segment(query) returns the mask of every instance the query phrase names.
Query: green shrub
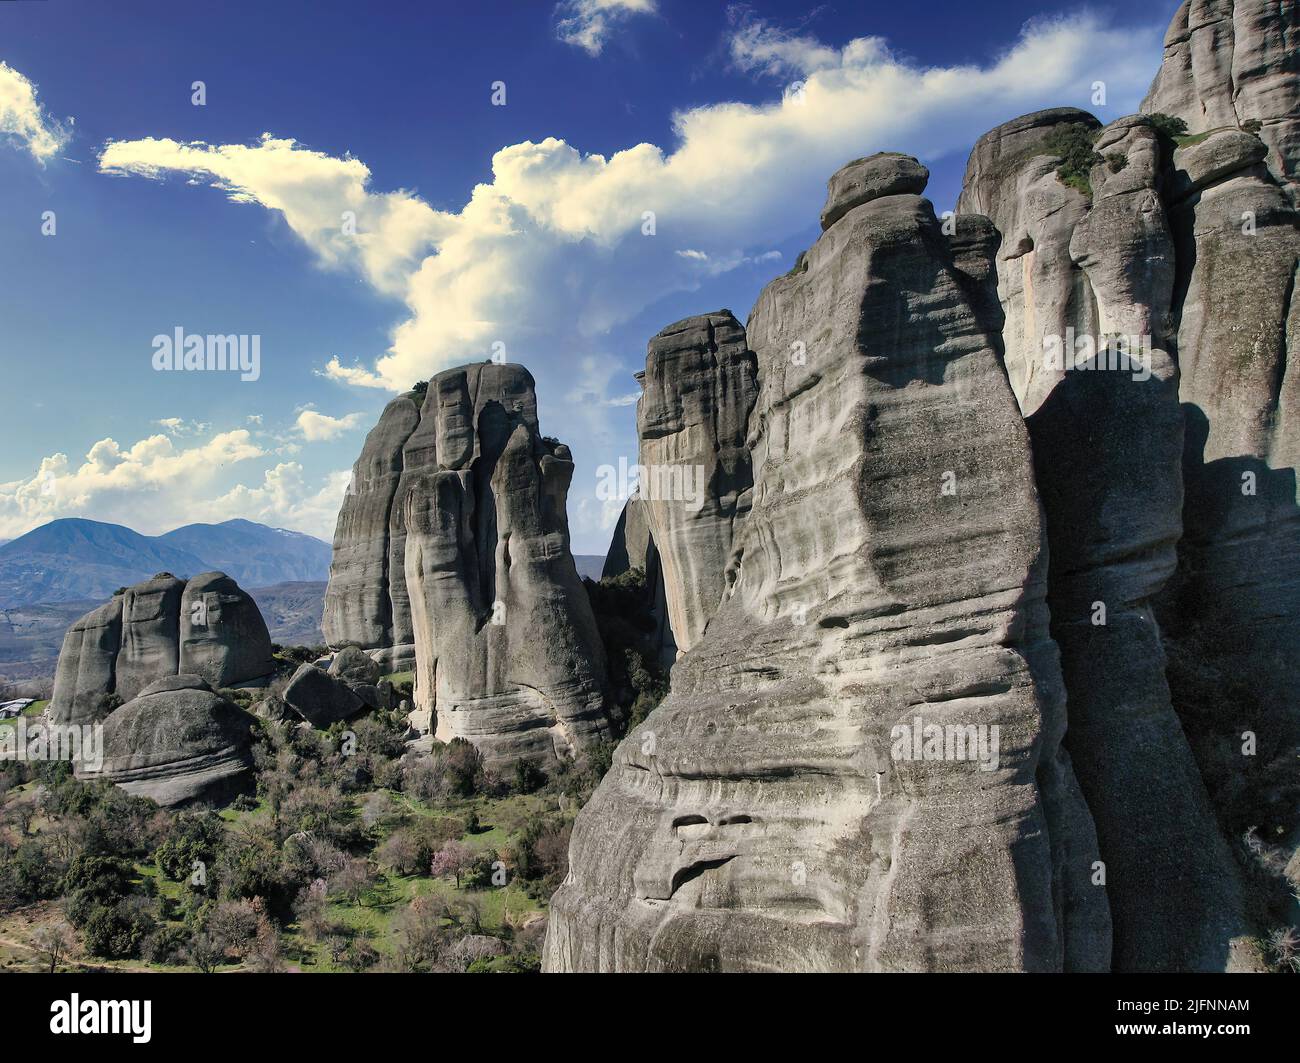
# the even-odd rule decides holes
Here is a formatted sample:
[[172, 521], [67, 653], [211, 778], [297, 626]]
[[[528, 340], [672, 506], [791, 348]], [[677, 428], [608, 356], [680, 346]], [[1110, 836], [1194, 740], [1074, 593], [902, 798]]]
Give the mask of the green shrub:
[[1089, 176], [1092, 167], [1102, 161], [1101, 156], [1092, 148], [1098, 132], [1083, 123], [1065, 123], [1054, 128], [1044, 142], [1044, 148], [1061, 160], [1056, 172], [1062, 183], [1079, 191], [1091, 197], [1091, 188]]
[[1148, 116], [1158, 135], [1168, 140], [1175, 141], [1187, 135], [1187, 125], [1183, 119], [1162, 113], [1155, 113]]

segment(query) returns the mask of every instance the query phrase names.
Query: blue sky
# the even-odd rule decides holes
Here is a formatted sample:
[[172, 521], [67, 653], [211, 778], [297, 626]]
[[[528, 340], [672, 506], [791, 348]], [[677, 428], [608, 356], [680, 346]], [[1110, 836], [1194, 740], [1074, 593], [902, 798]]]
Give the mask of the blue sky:
[[[970, 144], [990, 126], [1040, 106], [1082, 105], [1106, 122], [1134, 110], [1156, 69], [1173, 2], [1091, 7], [1041, 2], [736, 6], [672, 0], [568, 0], [564, 3], [231, 3], [212, 5], [56, 1], [0, 5], [0, 292], [0, 372], [8, 385], [0, 466], [0, 539], [64, 515], [117, 521], [151, 534], [191, 521], [246, 517], [327, 537], [363, 435], [393, 392], [444, 367], [489, 357], [496, 342], [537, 376], [543, 431], [571, 443], [579, 465], [569, 501], [575, 552], [603, 553], [616, 511], [595, 498], [598, 465], [635, 459], [634, 382], [650, 335], [679, 317], [728, 306], [743, 320], [760, 289], [814, 239], [827, 176], [842, 162], [878, 150], [908, 150], [931, 166], [930, 196], [940, 211], [953, 205]], [[189, 332], [260, 335], [261, 377], [153, 371], [151, 338], [180, 326]], [[1092, 105], [1093, 82], [1106, 82], [1107, 104]], [[492, 105], [492, 83], [505, 82], [505, 106]], [[205, 82], [206, 105], [192, 103], [194, 81]], [[44, 212], [54, 211], [55, 235], [42, 235]]]

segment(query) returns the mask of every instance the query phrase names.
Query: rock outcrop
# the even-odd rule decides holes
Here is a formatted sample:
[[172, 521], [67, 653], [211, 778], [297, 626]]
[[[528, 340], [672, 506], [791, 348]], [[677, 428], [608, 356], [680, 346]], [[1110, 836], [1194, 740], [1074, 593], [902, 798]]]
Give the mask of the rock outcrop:
[[666, 590], [662, 562], [650, 528], [648, 506], [639, 496], [635, 495], [626, 502], [613, 532], [602, 573], [602, 579], [614, 577], [636, 568], [645, 575], [646, 604], [656, 627], [648, 635], [650, 644], [657, 650], [657, 659], [663, 667], [670, 668], [679, 653], [669, 620]]
[[[412, 391], [388, 403], [375, 427], [370, 432], [354, 467], [352, 478], [337, 520], [331, 569], [321, 627], [330, 645], [352, 644], [367, 649], [389, 649], [410, 644], [409, 625], [395, 631], [390, 586], [390, 556], [392, 549], [393, 502], [403, 470], [403, 448], [419, 423], [421, 397]], [[394, 577], [404, 582], [400, 553]]]
[[1163, 62], [1141, 107], [1144, 113], [1163, 113], [1184, 119], [1191, 134], [1258, 123], [1258, 135], [1267, 147], [1266, 161], [1273, 178], [1285, 188], [1294, 206], [1300, 191], [1300, 7], [1292, 0], [1184, 0], [1174, 17], [1166, 36]]
[[492, 766], [523, 759], [546, 765], [575, 757], [607, 734], [604, 652], [569, 547], [566, 500], [574, 466], [567, 446], [539, 436], [533, 379], [522, 366], [486, 363], [445, 371], [430, 381], [420, 424], [407, 442], [397, 501], [405, 576], [401, 594], [389, 587], [397, 617], [400, 598], [408, 600], [416, 654], [415, 708], [436, 720], [435, 736], [444, 742], [460, 736], [473, 742]]
[[[749, 319], [748, 342], [757, 355], [761, 390], [748, 424], [754, 475], [751, 511], [734, 538], [724, 598], [702, 640], [677, 662], [669, 696], [619, 747], [612, 767], [574, 826], [569, 876], [554, 898], [543, 964], [551, 970], [1099, 970], [1110, 963], [1110, 924], [1105, 891], [1091, 883], [1097, 850], [1092, 824], [1063, 748], [1064, 698], [1055, 647], [1048, 636], [1043, 538], [1027, 434], [988, 327], [992, 240], [967, 242], [958, 265], [929, 203], [913, 193], [860, 201], [831, 224], [793, 272], [766, 287]], [[938, 727], [938, 759], [926, 756], [924, 742]], [[831, 179], [831, 212], [844, 180]]]
[[57, 668], [49, 715], [55, 723], [82, 724], [98, 722], [117, 705], [134, 700], [147, 686], [159, 679], [180, 674], [197, 675], [214, 687], [232, 687], [268, 679], [274, 670], [270, 638], [256, 602], [225, 574], [213, 571], [184, 581], [165, 573], [126, 589], [76, 622], [66, 633]]
[[[643, 391], [637, 407], [642, 482], [639, 489], [652, 536], [660, 553], [670, 624], [679, 653], [696, 645], [722, 598], [735, 529], [748, 511], [753, 478], [745, 435], [757, 392], [755, 355], [747, 348], [745, 330], [728, 310], [684, 319], [662, 330], [649, 342], [645, 372], [638, 375]], [[858, 164], [848, 197], [861, 196], [873, 182], [862, 179]], [[903, 169], [889, 157], [889, 173]]]
[[1194, 134], [1174, 152], [1167, 198], [1178, 263], [1173, 305], [1180, 373], [1179, 393], [1186, 419], [1184, 528], [1177, 575], [1159, 603], [1175, 703], [1224, 827], [1234, 844], [1245, 840], [1273, 864], [1300, 867], [1300, 700], [1295, 677], [1300, 628], [1300, 385], [1295, 356], [1300, 343], [1300, 218], [1296, 211], [1300, 149], [1300, 4], [1224, 1], [1183, 5], [1170, 31], [1164, 64], [1142, 108], [1181, 116]]
[[84, 764], [77, 765], [78, 778], [111, 781], [136, 796], [147, 797], [164, 806], [178, 806], [201, 800], [219, 800], [229, 797], [248, 784], [250, 769], [250, 718], [230, 702], [217, 695], [200, 675], [169, 675], [145, 686], [137, 696], [112, 712], [103, 723], [103, 760], [94, 771]]

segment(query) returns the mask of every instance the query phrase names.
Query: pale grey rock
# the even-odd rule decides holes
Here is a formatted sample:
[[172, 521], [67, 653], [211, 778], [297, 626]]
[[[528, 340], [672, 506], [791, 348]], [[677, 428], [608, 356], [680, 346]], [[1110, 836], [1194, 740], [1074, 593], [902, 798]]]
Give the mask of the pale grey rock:
[[112, 712], [103, 725], [103, 760], [97, 771], [89, 764], [77, 764], [77, 776], [89, 780], [103, 779], [114, 783], [134, 795], [150, 798], [168, 808], [201, 800], [224, 800], [247, 784], [251, 766], [249, 717], [232, 704], [214, 693], [201, 676], [172, 676], [143, 690], [139, 696]]
[[[1046, 563], [1028, 436], [986, 325], [968, 293], [977, 282], [956, 267], [929, 202], [911, 194], [863, 203], [831, 226], [804, 256], [804, 268], [771, 283], [757, 301], [746, 333], [758, 360], [761, 391], [748, 423], [754, 473], [752, 507], [733, 544], [730, 588], [701, 641], [676, 663], [669, 697], [619, 746], [611, 769], [575, 823], [569, 876], [553, 899], [544, 959], [546, 970], [1101, 970], [1110, 966], [1110, 925], [1105, 893], [1089, 883], [1097, 853], [1092, 824], [1060, 742], [1065, 730], [1064, 694], [1044, 600]], [[918, 716], [926, 723], [999, 727], [998, 762], [902, 760], [900, 742]], [[806, 364], [789, 359], [795, 341], [807, 343]]]
[[893, 195], [922, 193], [929, 179], [929, 170], [910, 155], [890, 152], [882, 152], [847, 163], [828, 180], [828, 197], [819, 219], [823, 232], [854, 208], [872, 200]]
[[391, 599], [389, 589], [390, 528], [392, 504], [402, 472], [403, 448], [419, 422], [419, 396], [409, 392], [388, 403], [375, 427], [370, 432], [353, 469], [352, 478], [337, 521], [330, 575], [321, 627], [330, 645], [354, 644], [364, 648], [385, 647], [393, 644]]
[[274, 670], [269, 634], [255, 601], [222, 572], [201, 574], [186, 583], [166, 573], [129, 588], [76, 622], [67, 632], [58, 663], [50, 719], [63, 723], [97, 722], [120, 704], [138, 697], [153, 682], [182, 674], [198, 674], [217, 688], [264, 684]]
[[[1177, 577], [1160, 603], [1175, 703], [1221, 821], [1234, 842], [1250, 831], [1300, 853], [1300, 699], [1295, 677], [1300, 631], [1300, 375], [1296, 370], [1300, 331], [1300, 219], [1275, 175], [1279, 139], [1267, 140], [1268, 122], [1261, 136], [1271, 144], [1267, 170], [1247, 134], [1227, 131], [1174, 152], [1175, 175], [1185, 175], [1170, 213], [1180, 264], [1175, 296], [1181, 400], [1186, 419], [1184, 534]], [[1295, 4], [1274, 13], [1294, 37]], [[1256, 736], [1253, 756], [1243, 753], [1246, 734]], [[1238, 4], [1231, 25], [1240, 29], [1242, 5]], [[1267, 37], [1276, 26], [1257, 28]]]
[[123, 597], [119, 595], [77, 620], [66, 632], [57, 664], [53, 693], [47, 712], [51, 721], [59, 724], [79, 725], [97, 722], [111, 710], [111, 695], [115, 688], [116, 660], [120, 647]]
[[380, 665], [363, 651], [356, 647], [348, 646], [335, 655], [328, 668], [329, 674], [333, 677], [344, 681], [351, 685], [360, 684], [377, 685], [383, 674]]
[[639, 377], [643, 390], [638, 406], [639, 459], [642, 470], [641, 501], [661, 561], [670, 625], [679, 653], [697, 644], [723, 596], [734, 534], [748, 510], [753, 477], [746, 437], [749, 415], [757, 396], [756, 360], [746, 343], [745, 330], [728, 310], [687, 318], [665, 328], [649, 341], [645, 370]]
[[1049, 393], [1061, 374], [1044, 363], [1044, 339], [1089, 331], [1096, 316], [1093, 295], [1071, 253], [1070, 244], [1075, 228], [1089, 208], [1088, 196], [1059, 180], [1056, 171], [1061, 161], [1046, 144], [1058, 127], [1077, 123], [1093, 130], [1100, 126], [1094, 116], [1073, 108], [1054, 108], [1008, 121], [980, 137], [971, 153], [957, 207], [957, 234], [961, 236], [961, 215], [986, 215], [1002, 236], [997, 258], [998, 287], [1005, 319], [1002, 333], [1007, 373], [1023, 413], [1031, 414]]
[[1140, 109], [1145, 113], [1164, 113], [1184, 119], [1191, 134], [1222, 128], [1234, 129], [1247, 122], [1260, 122], [1259, 136], [1267, 147], [1266, 163], [1275, 180], [1285, 189], [1293, 205], [1300, 194], [1300, 52], [1300, 7], [1290, 0], [1185, 0], [1175, 15], [1166, 36], [1163, 62]]
[[545, 766], [576, 757], [607, 734], [604, 651], [569, 548], [566, 500], [574, 466], [567, 447], [539, 436], [532, 378], [521, 366], [485, 364], [447, 371], [430, 382], [429, 395], [442, 397], [426, 409], [420, 436], [433, 441], [415, 461], [409, 445], [402, 499], [406, 574], [416, 646], [415, 708], [435, 725], [440, 742], [462, 736], [475, 744], [494, 767], [525, 758]]
[[124, 594], [121, 648], [117, 658], [114, 692], [124, 701], [130, 701], [151, 681], [161, 676], [178, 674], [179, 666], [179, 646], [180, 610], [185, 582], [164, 572], [151, 580], [129, 587]]
[[269, 677], [275, 669], [268, 629], [256, 602], [230, 577], [219, 571], [197, 575], [186, 582], [181, 601], [179, 631], [179, 668], [182, 673], [202, 675], [213, 687], [233, 687]]
[[323, 729], [338, 721], [350, 719], [364, 712], [367, 705], [348, 684], [312, 664], [305, 663], [297, 669], [281, 696], [285, 704], [314, 727]]
[[669, 669], [679, 653], [669, 619], [662, 561], [650, 529], [648, 506], [639, 496], [635, 495], [626, 502], [615, 528], [602, 572], [602, 578], [615, 577], [632, 569], [638, 569], [645, 575], [647, 604], [656, 628], [649, 635], [650, 641], [658, 650], [658, 662]]

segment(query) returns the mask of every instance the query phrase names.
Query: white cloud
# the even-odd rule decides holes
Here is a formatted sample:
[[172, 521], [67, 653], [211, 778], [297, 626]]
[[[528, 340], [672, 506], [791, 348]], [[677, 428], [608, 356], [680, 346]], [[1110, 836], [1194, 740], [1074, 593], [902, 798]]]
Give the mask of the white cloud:
[[883, 48], [883, 42], [876, 38], [862, 38], [854, 41], [843, 51], [827, 46], [811, 35], [799, 34], [753, 16], [746, 7], [738, 5], [729, 9], [728, 14], [735, 26], [728, 39], [728, 50], [733, 63], [739, 69], [747, 73], [777, 77], [799, 77], [842, 66], [849, 49], [855, 49], [864, 56], [867, 50]]
[[333, 440], [361, 425], [367, 415], [361, 413], [353, 413], [337, 418], [322, 414], [310, 409], [302, 409], [297, 416], [296, 424], [304, 439], [309, 442], [316, 442]]
[[556, 6], [554, 14], [556, 35], [560, 41], [580, 48], [592, 56], [598, 56], [617, 27], [631, 17], [640, 14], [654, 14], [656, 10], [655, 0], [563, 0]]
[[[1140, 98], [1160, 47], [1160, 29], [1113, 28], [1089, 14], [1029, 25], [1014, 46], [988, 67], [923, 68], [892, 57], [879, 41], [859, 38], [838, 51], [838, 65], [809, 73], [802, 95], [760, 105], [721, 102], [675, 115], [678, 146], [672, 152], [644, 142], [605, 158], [554, 138], [505, 146], [493, 156], [493, 182], [478, 185], [460, 213], [438, 212], [408, 192], [372, 193], [369, 170], [356, 158], [336, 158], [266, 134], [256, 144], [212, 146], [151, 139], [109, 143], [99, 161], [104, 172], [160, 177], [168, 171], [202, 175], [234, 199], [278, 210], [323, 264], [355, 267], [381, 293], [403, 295], [410, 313], [396, 328], [388, 351], [371, 364], [331, 357], [324, 372], [344, 382], [401, 390], [449, 365], [487, 356], [498, 339], [507, 345], [508, 357], [538, 370], [547, 350], [584, 345], [664, 296], [698, 286], [704, 261], [712, 274], [753, 260], [743, 249], [758, 239], [770, 245], [814, 224], [828, 175], [850, 158], [876, 150], [902, 150], [929, 157], [968, 149], [977, 135], [998, 122], [1044, 105], [1086, 100], [1093, 80], [1106, 80], [1110, 98], [1121, 106]], [[344, 235], [338, 219], [348, 209], [358, 216], [358, 236]], [[654, 212], [656, 236], [643, 235], [646, 212]], [[680, 238], [690, 238], [689, 255], [676, 254]]]
[[264, 456], [264, 452], [244, 429], [216, 434], [205, 442], [182, 448], [165, 434], [153, 435], [125, 448], [112, 438], [101, 439], [91, 447], [82, 463], [74, 466], [62, 452], [43, 458], [35, 476], [0, 485], [0, 535], [16, 536], [58, 517], [80, 516], [135, 526], [143, 513], [156, 523], [168, 515], [179, 515], [178, 524], [194, 519], [186, 514], [202, 490], [209, 486], [223, 467]]
[[69, 133], [63, 125], [50, 118], [37, 100], [36, 87], [27, 77], [0, 60], [0, 133], [8, 136], [21, 143], [37, 161], [43, 162], [58, 152], [69, 139]]
[[[152, 138], [107, 144], [99, 163], [104, 172], [160, 178], [170, 172], [213, 185], [233, 200], [279, 211], [322, 266], [353, 269], [383, 295], [400, 297], [408, 308], [383, 353], [356, 351], [328, 358], [320, 372], [342, 383], [400, 391], [448, 366], [489, 357], [500, 341], [509, 360], [526, 364], [538, 380], [544, 430], [565, 436], [585, 470], [629, 450], [625, 364], [609, 354], [608, 333], [675, 293], [690, 292], [727, 270], [775, 262], [774, 245], [815, 230], [828, 176], [850, 159], [879, 150], [907, 151], [931, 162], [948, 154], [964, 158], [978, 134], [1019, 114], [1065, 103], [1087, 107], [1093, 82], [1106, 81], [1110, 103], [1103, 120], [1135, 110], [1161, 54], [1163, 26], [1115, 26], [1093, 13], [1030, 23], [1008, 49], [984, 65], [929, 67], [895, 56], [879, 38], [862, 37], [837, 48], [742, 17], [729, 39], [734, 62], [753, 72], [801, 76], [802, 88], [760, 105], [725, 101], [675, 114], [673, 147], [639, 143], [611, 155], [587, 154], [557, 137], [505, 146], [492, 157], [492, 181], [477, 185], [460, 211], [437, 211], [409, 191], [374, 192], [369, 169], [359, 159], [334, 157], [268, 133], [251, 145], [186, 144]], [[349, 210], [357, 217], [355, 236], [340, 221]], [[587, 489], [582, 472], [574, 494]]]
[[0, 485], [0, 538], [12, 538], [60, 517], [80, 517], [122, 524], [149, 535], [198, 521], [218, 522], [240, 517], [332, 539], [338, 508], [351, 475], [350, 470], [334, 471], [311, 483], [298, 462], [285, 462], [263, 471], [261, 483], [251, 487], [240, 484], [213, 498], [213, 486], [222, 472], [237, 464], [271, 456], [245, 429], [214, 434], [210, 439], [183, 448], [162, 433], [124, 447], [110, 437], [95, 443], [79, 466], [60, 453], [44, 458], [35, 476]]
[[332, 542], [338, 511], [351, 478], [351, 471], [347, 469], [330, 472], [324, 477], [322, 486], [316, 487], [309, 483], [302, 465], [296, 462], [285, 462], [265, 471], [262, 485], [255, 487], [239, 486], [202, 506], [207, 519], [219, 521], [240, 517], [277, 527], [300, 531]]

